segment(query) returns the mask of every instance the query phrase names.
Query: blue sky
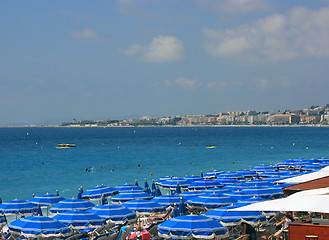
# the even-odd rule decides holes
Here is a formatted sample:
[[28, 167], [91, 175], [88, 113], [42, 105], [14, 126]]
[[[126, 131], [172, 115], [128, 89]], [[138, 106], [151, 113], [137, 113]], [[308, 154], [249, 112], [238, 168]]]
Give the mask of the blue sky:
[[30, 1], [14, 1], [0, 2], [0, 107], [1, 111], [0, 125], [41, 124], [61, 123], [74, 119], [120, 119], [141, 116], [160, 116], [194, 114], [210, 114], [228, 111], [253, 110], [257, 111], [295, 109], [328, 103], [329, 81], [329, 1], [284, 0], [278, 1], [254, 0], [169, 0], [57, 1], [34, 0]]

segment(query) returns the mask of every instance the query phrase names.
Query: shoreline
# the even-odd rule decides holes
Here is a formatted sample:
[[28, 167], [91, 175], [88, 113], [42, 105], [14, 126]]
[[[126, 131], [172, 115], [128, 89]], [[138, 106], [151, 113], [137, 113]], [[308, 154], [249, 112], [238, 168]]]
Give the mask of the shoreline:
[[319, 124], [310, 124], [308, 125], [164, 125], [160, 126], [156, 125], [145, 125], [131, 126], [133, 125], [125, 126], [92, 126], [86, 125], [82, 126], [72, 125], [67, 126], [53, 125], [44, 125], [46, 126], [41, 125], [21, 126], [0, 126], [0, 128], [180, 128], [178, 127], [184, 128], [188, 128], [199, 127], [197, 128], [206, 127], [216, 127], [229, 128], [234, 127], [238, 128], [240, 127], [244, 128], [249, 127], [254, 128], [265, 128], [269, 127], [270, 129], [271, 127], [278, 128], [276, 127], [293, 128], [306, 127], [310, 128], [317, 127], [315, 128], [329, 127], [329, 125]]

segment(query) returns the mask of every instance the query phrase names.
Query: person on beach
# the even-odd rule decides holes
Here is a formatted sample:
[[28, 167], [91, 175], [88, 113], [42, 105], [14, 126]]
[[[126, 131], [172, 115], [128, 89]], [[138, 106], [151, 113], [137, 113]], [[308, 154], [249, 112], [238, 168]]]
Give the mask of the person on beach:
[[241, 224], [243, 228], [243, 235], [249, 235], [249, 240], [257, 240], [256, 232], [254, 228], [249, 224], [245, 222], [241, 222], [243, 223]]
[[270, 237], [269, 239], [273, 240], [274, 239], [278, 240], [283, 238], [282, 233], [283, 230], [288, 228], [289, 223], [293, 221], [294, 221], [294, 220], [291, 215], [290, 216], [287, 212], [284, 216], [284, 219], [279, 222], [277, 222], [274, 224], [278, 227], [280, 227], [282, 228], [271, 236]]

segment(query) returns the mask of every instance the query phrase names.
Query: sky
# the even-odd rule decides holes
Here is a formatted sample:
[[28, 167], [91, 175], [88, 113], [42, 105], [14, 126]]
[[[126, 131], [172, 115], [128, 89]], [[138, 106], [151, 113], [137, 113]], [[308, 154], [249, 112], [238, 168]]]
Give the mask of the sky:
[[0, 2], [0, 126], [10, 126], [32, 124], [51, 124], [81, 120], [124, 119], [143, 116], [162, 116], [212, 114], [221, 112], [253, 110], [257, 111], [298, 109], [317, 105], [321, 106], [329, 103], [329, 0], [323, 0], [171, 0], [110, 0], [86, 1], [60, 0], [56, 1], [34, 0], [13, 0]]

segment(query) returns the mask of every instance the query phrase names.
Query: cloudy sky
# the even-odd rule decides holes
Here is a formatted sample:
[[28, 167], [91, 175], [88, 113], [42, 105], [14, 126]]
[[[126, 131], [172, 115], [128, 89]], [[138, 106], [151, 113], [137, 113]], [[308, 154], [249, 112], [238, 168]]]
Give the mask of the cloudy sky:
[[238, 110], [253, 110], [257, 111], [295, 109], [329, 103], [329, 0], [217, 0], [150, 0], [46, 1], [42, 0], [24, 1], [13, 0], [0, 2], [0, 126], [26, 124], [45, 124], [66, 122], [74, 119], [120, 119], [141, 116], [160, 116], [194, 114], [208, 114]]

